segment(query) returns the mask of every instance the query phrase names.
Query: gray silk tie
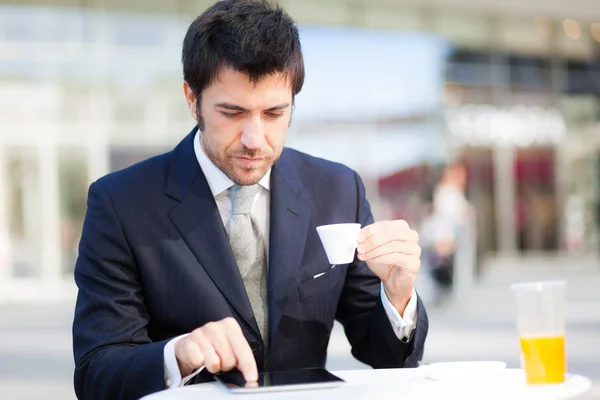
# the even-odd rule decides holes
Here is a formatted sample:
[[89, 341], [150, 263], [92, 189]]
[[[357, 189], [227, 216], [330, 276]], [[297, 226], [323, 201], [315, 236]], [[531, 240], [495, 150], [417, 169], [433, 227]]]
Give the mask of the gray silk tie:
[[229, 241], [235, 258], [255, 317], [264, 343], [268, 347], [268, 314], [267, 291], [267, 277], [266, 254], [263, 236], [259, 230], [255, 219], [251, 214], [251, 209], [254, 198], [259, 189], [258, 185], [245, 186], [235, 185], [230, 190], [230, 198], [232, 206], [232, 213], [229, 226]]

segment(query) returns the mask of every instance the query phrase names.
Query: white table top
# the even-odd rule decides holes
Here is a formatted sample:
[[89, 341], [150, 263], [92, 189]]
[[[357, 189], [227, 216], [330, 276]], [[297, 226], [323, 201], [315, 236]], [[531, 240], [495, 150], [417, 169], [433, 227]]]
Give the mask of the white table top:
[[239, 399], [245, 396], [252, 400], [273, 399], [305, 399], [318, 400], [375, 399], [379, 400], [404, 398], [413, 400], [420, 399], [505, 399], [516, 400], [520, 399], [535, 400], [571, 399], [584, 394], [591, 388], [591, 381], [587, 378], [577, 375], [569, 374], [565, 383], [548, 385], [527, 385], [523, 371], [518, 369], [506, 369], [494, 377], [447, 381], [437, 381], [426, 378], [425, 368], [412, 369], [395, 369], [340, 371], [332, 372], [347, 382], [340, 387], [327, 389], [249, 394], [231, 394], [217, 382], [195, 385], [163, 391], [146, 397], [143, 400], [158, 400]]

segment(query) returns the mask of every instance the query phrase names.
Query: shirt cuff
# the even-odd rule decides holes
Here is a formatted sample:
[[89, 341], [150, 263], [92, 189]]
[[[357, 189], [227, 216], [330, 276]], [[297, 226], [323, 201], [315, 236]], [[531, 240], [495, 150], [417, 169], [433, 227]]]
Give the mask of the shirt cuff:
[[190, 334], [184, 334], [169, 341], [165, 346], [163, 351], [164, 361], [164, 367], [165, 385], [167, 389], [170, 389], [184, 386], [186, 383], [203, 370], [204, 366], [198, 369], [188, 376], [182, 378], [177, 361], [174, 347], [176, 342], [182, 338], [187, 336]]
[[382, 303], [388, 317], [396, 335], [400, 341], [410, 337], [410, 336], [416, 325], [416, 321], [418, 320], [417, 309], [417, 295], [415, 290], [413, 287], [411, 298], [407, 305], [403, 316], [401, 316], [397, 309], [392, 305], [384, 291], [383, 284], [381, 284], [380, 293]]

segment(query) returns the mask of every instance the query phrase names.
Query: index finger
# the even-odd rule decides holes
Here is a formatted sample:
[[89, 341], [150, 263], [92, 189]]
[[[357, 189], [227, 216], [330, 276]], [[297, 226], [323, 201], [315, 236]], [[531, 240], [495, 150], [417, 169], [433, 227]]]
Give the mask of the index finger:
[[252, 382], [258, 380], [258, 374], [256, 362], [253, 353], [240, 328], [238, 323], [234, 320], [226, 330], [226, 334], [232, 349], [237, 359], [237, 367], [244, 376], [245, 380]]
[[363, 228], [362, 229], [359, 238], [359, 242], [361, 243], [380, 232], [386, 230], [396, 227], [402, 230], [410, 230], [407, 222], [403, 220], [396, 220], [394, 221], [382, 221], [376, 222]]
[[359, 243], [361, 243], [368, 239], [374, 235], [379, 231], [382, 229], [382, 222], [375, 222], [361, 229], [359, 237]]

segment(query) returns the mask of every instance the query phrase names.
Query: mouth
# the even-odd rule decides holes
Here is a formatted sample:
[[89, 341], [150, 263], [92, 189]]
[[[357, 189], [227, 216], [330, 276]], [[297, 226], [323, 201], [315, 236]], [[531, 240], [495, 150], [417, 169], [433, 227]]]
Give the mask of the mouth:
[[235, 157], [236, 162], [242, 166], [246, 168], [254, 168], [261, 165], [264, 161], [266, 159], [262, 158], [242, 157]]

